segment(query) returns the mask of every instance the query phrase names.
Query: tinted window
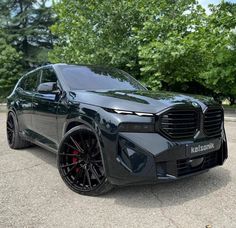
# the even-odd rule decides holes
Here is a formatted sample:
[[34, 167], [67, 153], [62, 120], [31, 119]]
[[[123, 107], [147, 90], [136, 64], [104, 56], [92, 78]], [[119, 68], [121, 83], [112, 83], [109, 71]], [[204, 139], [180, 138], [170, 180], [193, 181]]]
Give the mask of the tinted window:
[[71, 90], [104, 90], [108, 89], [113, 90], [146, 90], [143, 86], [126, 73], [120, 70], [112, 68], [93, 67], [81, 66], [60, 66], [61, 68], [62, 74], [66, 82]]
[[23, 90], [33, 92], [34, 90], [35, 92], [37, 87], [38, 81], [38, 77], [39, 71], [34, 71], [36, 72], [33, 72], [25, 76], [21, 81], [19, 87], [21, 87]]
[[51, 68], [47, 68], [42, 70], [42, 74], [41, 83], [52, 82], [57, 82], [57, 77], [53, 69]]

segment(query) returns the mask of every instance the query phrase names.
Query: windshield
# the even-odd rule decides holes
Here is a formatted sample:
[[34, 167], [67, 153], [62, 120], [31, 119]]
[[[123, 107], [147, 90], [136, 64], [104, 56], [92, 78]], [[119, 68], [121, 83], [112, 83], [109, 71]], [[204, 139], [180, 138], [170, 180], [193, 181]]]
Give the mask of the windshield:
[[61, 66], [60, 65], [61, 71], [65, 81], [71, 90], [147, 90], [143, 86], [128, 74], [125, 72], [118, 69], [110, 68], [97, 67], [87, 66], [65, 65]]

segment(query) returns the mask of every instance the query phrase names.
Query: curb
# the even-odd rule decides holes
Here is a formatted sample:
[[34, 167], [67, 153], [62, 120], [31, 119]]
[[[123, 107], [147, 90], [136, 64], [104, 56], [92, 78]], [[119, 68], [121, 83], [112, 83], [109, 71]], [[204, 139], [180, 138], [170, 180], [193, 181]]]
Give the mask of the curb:
[[236, 117], [225, 116], [224, 119], [225, 122], [236, 122]]
[[222, 107], [224, 108], [224, 112], [227, 113], [236, 114], [236, 108], [228, 108]]
[[5, 112], [7, 110], [7, 106], [6, 103], [0, 103], [0, 112]]

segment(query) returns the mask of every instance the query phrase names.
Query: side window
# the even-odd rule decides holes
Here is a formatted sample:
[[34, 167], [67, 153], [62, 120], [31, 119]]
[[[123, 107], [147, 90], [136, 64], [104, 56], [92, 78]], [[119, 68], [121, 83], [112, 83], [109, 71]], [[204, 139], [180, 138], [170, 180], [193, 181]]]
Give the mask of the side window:
[[41, 83], [52, 82], [57, 82], [57, 77], [53, 69], [51, 68], [47, 68], [42, 70], [42, 74]]
[[38, 78], [38, 71], [35, 72], [31, 73], [27, 76], [27, 78], [25, 84], [25, 90], [28, 91], [33, 92], [31, 91], [36, 91]]
[[38, 79], [39, 71], [34, 71], [36, 72], [33, 72], [24, 77], [21, 81], [19, 87], [26, 91], [31, 92], [37, 91], [36, 90], [38, 82]]
[[20, 88], [24, 90], [26, 78], [26, 76], [24, 76], [21, 80], [18, 86], [18, 88]]

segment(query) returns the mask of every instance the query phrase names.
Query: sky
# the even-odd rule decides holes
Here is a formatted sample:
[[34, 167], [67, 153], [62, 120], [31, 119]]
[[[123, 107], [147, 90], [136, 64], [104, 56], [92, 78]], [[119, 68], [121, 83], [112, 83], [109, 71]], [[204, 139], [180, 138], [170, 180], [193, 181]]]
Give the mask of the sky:
[[[220, 0], [198, 0], [201, 5], [207, 10], [205, 11], [209, 13], [208, 6], [210, 4], [218, 4], [222, 1]], [[227, 0], [227, 2], [236, 3], [236, 0]]]
[[[218, 4], [223, 0], [198, 0], [199, 3], [205, 8], [207, 13], [208, 13], [210, 12], [208, 8], [208, 5], [211, 4]], [[48, 6], [50, 6], [52, 4], [52, 0], [48, 0], [46, 4]], [[233, 3], [236, 3], [236, 0], [225, 0], [225, 1]]]

